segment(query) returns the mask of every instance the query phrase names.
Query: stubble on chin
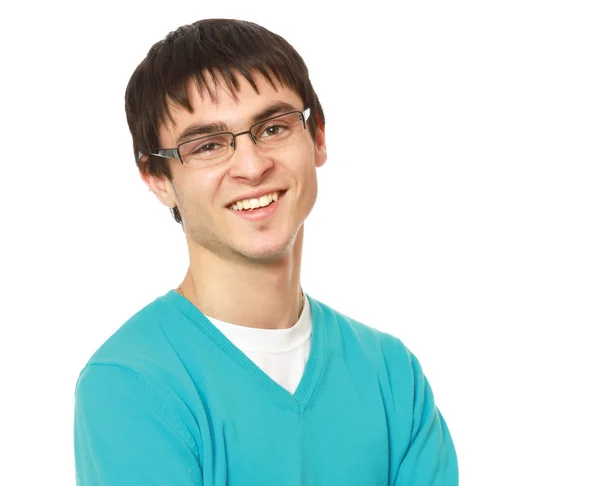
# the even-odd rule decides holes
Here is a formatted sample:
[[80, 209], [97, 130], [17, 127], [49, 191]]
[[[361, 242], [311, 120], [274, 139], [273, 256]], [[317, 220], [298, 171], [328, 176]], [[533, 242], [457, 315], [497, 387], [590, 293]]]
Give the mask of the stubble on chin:
[[[294, 233], [287, 241], [274, 243], [258, 242], [252, 243], [252, 238], [248, 238], [245, 242], [242, 234], [227, 241], [208, 229], [195, 227], [188, 222], [186, 236], [190, 245], [202, 254], [210, 253], [225, 260], [235, 259], [241, 263], [262, 264], [278, 263], [292, 252], [299, 232]], [[255, 230], [260, 236], [262, 232], [267, 240], [268, 230], [272, 229], [271, 225], [265, 225]]]
[[286, 243], [257, 248], [246, 248], [240, 247], [231, 249], [242, 259], [250, 263], [263, 264], [277, 263], [279, 262], [293, 251], [293, 247], [296, 240], [297, 234], [296, 232]]

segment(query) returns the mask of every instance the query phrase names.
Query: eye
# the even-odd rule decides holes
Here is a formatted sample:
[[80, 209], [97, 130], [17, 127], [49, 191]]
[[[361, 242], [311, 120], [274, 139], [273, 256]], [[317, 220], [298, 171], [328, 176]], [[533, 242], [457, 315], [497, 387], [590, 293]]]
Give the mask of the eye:
[[222, 145], [216, 142], [210, 142], [208, 143], [200, 144], [194, 148], [193, 154], [200, 154], [209, 152], [217, 150], [223, 147], [222, 146]]
[[183, 158], [188, 160], [191, 158], [204, 160], [219, 156], [224, 153], [227, 153], [230, 148], [231, 140], [230, 135], [224, 134], [219, 134], [217, 135], [195, 140], [185, 143], [180, 146], [180, 152]]
[[272, 125], [262, 129], [264, 130], [260, 133], [259, 138], [266, 138], [275, 136], [280, 135], [287, 130], [287, 127], [282, 125]]

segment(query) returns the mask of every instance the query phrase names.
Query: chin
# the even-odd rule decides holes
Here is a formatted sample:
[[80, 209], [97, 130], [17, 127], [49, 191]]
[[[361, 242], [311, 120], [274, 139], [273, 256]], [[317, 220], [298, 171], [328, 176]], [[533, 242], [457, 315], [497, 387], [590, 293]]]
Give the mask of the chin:
[[238, 248], [234, 251], [246, 259], [260, 263], [274, 262], [290, 254], [291, 253], [296, 239], [295, 236], [293, 237], [281, 242], [276, 243], [272, 242], [269, 244], [258, 244], [254, 246], [247, 246], [242, 248]]

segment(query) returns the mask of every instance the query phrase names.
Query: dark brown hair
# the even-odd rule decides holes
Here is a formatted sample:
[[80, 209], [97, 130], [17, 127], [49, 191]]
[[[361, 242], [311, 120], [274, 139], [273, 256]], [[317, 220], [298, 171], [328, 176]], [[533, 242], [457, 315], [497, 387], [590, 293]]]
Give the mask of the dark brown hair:
[[[133, 150], [139, 170], [154, 176], [166, 176], [171, 182], [172, 176], [165, 159], [149, 155], [147, 164], [142, 164], [140, 154], [149, 154], [150, 148], [159, 148], [158, 131], [167, 119], [172, 120], [167, 103], [174, 102], [191, 112], [192, 108], [188, 98], [188, 85], [192, 80], [214, 100], [214, 81], [220, 77], [234, 97], [240, 86], [236, 76], [242, 75], [258, 93], [255, 81], [255, 75], [262, 76], [275, 88], [274, 80], [296, 92], [306, 107], [311, 107], [311, 116], [308, 121], [309, 130], [314, 140], [316, 126], [324, 127], [325, 120], [321, 105], [310, 81], [308, 70], [301, 56], [285, 39], [261, 26], [251, 22], [228, 19], [205, 19], [177, 29], [152, 46], [146, 57], [138, 66], [129, 80], [125, 95], [125, 109], [128, 123], [133, 139]], [[183, 222], [177, 206], [170, 209], [176, 222]]]

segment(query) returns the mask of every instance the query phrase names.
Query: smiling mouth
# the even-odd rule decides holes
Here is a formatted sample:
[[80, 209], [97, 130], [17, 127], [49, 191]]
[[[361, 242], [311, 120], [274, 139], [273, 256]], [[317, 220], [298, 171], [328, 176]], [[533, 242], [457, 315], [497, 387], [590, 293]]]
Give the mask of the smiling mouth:
[[263, 196], [259, 198], [254, 198], [241, 200], [229, 206], [229, 210], [236, 211], [251, 212], [259, 210], [269, 206], [275, 202], [285, 194], [286, 190], [280, 190]]

